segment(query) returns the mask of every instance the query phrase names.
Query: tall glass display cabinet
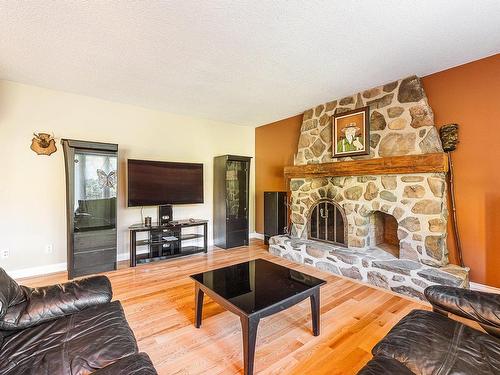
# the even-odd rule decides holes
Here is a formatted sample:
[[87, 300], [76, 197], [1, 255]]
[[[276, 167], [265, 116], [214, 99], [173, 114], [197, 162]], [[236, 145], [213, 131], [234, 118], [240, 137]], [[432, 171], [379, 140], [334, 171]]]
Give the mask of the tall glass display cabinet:
[[248, 245], [249, 241], [249, 197], [250, 157], [230, 155], [222, 155], [214, 158], [214, 245], [225, 249], [240, 246]]
[[84, 275], [112, 270], [116, 270], [117, 254], [117, 228], [116, 230], [118, 176], [117, 172], [118, 162], [118, 145], [112, 144], [63, 139], [62, 143], [64, 152], [66, 177], [67, 225], [67, 259], [68, 279]]

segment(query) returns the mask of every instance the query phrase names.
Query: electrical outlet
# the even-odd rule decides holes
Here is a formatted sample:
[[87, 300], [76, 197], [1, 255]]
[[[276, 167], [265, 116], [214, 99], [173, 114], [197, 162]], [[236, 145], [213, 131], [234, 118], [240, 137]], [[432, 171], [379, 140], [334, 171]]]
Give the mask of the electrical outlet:
[[4, 259], [9, 257], [10, 255], [10, 250], [8, 249], [4, 249], [0, 250], [0, 257]]
[[46, 245], [45, 246], [45, 253], [50, 254], [53, 252], [53, 246], [52, 244], [48, 244]]

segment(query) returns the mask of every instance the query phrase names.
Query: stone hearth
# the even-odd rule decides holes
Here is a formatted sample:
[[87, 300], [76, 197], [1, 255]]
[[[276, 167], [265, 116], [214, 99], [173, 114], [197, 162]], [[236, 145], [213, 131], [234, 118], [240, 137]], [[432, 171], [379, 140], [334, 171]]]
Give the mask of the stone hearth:
[[314, 266], [318, 269], [369, 283], [376, 286], [391, 290], [395, 292], [424, 300], [423, 290], [429, 285], [437, 284], [461, 287], [468, 287], [468, 270], [454, 265], [449, 265], [439, 268], [428, 266], [416, 261], [397, 259], [386, 252], [378, 249], [361, 250], [349, 249], [306, 239], [300, 239], [286, 235], [271, 237], [269, 244], [269, 250], [272, 254], [283, 257], [289, 260]]
[[[404, 294], [423, 299], [423, 289], [430, 284], [440, 284], [468, 287], [468, 270], [448, 264], [447, 235], [447, 186], [445, 173], [413, 173], [409, 174], [316, 177], [312, 178], [294, 178], [290, 180], [292, 235], [271, 238], [269, 249], [271, 253], [302, 263], [311, 264], [321, 269], [360, 280]], [[320, 105], [305, 112], [295, 162], [296, 166], [303, 165], [434, 153], [443, 151], [434, 122], [433, 114], [418, 76], [413, 76], [347, 97]], [[335, 113], [340, 113], [364, 106], [370, 106], [370, 155], [332, 159], [332, 118]], [[340, 209], [340, 214], [336, 213], [345, 227], [345, 237], [340, 241], [330, 235], [319, 236], [317, 225], [328, 223], [326, 205], [319, 216], [316, 208], [321, 202], [330, 202]], [[326, 227], [325, 231], [339, 234], [343, 230]], [[317, 221], [311, 228], [311, 216]]]

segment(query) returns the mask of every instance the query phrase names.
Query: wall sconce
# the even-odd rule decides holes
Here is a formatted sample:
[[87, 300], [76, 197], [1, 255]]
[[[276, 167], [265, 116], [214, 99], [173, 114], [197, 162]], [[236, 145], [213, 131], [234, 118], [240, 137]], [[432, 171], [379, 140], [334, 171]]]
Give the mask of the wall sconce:
[[31, 148], [37, 155], [46, 155], [48, 156], [57, 151], [54, 136], [46, 133], [34, 133], [34, 138], [32, 139]]

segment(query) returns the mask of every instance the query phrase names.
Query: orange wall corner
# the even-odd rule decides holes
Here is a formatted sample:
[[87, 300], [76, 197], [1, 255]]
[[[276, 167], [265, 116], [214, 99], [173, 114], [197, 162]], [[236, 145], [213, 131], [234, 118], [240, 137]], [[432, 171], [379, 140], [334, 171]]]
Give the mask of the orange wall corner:
[[301, 114], [266, 125], [257, 127], [255, 131], [255, 159], [256, 165], [255, 190], [256, 194], [255, 201], [255, 229], [257, 233], [264, 233], [264, 191], [286, 191], [286, 182], [283, 173], [284, 166], [293, 165], [294, 157], [297, 150], [298, 141], [303, 115]]
[[[454, 166], [456, 201], [459, 231], [461, 238], [464, 263], [471, 268], [470, 280], [500, 288], [500, 175], [499, 171], [500, 157], [500, 125], [500, 54], [492, 56], [427, 76], [422, 79], [423, 84], [438, 127], [450, 123], [457, 123], [459, 127], [459, 143], [452, 155]], [[455, 244], [450, 226], [448, 238], [450, 254], [455, 250]]]

